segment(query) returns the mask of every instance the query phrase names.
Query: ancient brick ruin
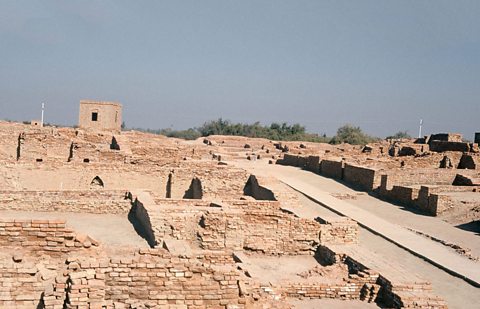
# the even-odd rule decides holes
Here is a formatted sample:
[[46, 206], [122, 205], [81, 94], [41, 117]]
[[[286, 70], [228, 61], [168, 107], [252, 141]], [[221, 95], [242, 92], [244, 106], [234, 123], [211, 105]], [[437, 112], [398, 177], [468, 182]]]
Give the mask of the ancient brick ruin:
[[[447, 308], [447, 303], [432, 287], [430, 282], [362, 247], [360, 225], [350, 217], [334, 214], [310, 214], [304, 210], [302, 197], [294, 190], [274, 177], [255, 174], [235, 164], [262, 164], [267, 168], [272, 163], [294, 166], [335, 179], [385, 200], [399, 203], [413, 210], [458, 224], [479, 220], [480, 163], [477, 144], [463, 142], [457, 135], [438, 135], [418, 141], [393, 141], [360, 147], [288, 142], [277, 143], [268, 140], [214, 136], [192, 142], [132, 131], [120, 132], [119, 127], [73, 128], [42, 127], [15, 123], [0, 122], [0, 247], [0, 308], [292, 308], [288, 300], [337, 299], [347, 306], [354, 301], [396, 308]], [[348, 200], [349, 196], [343, 194], [339, 199]]]

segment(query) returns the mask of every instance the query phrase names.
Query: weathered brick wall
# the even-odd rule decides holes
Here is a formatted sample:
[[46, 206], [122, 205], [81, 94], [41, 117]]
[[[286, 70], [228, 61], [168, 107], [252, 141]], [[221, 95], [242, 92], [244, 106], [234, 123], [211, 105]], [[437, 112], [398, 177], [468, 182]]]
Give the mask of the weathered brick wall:
[[286, 284], [279, 288], [282, 294], [288, 297], [302, 298], [321, 299], [329, 298], [333, 299], [352, 300], [359, 300], [365, 283], [360, 280], [349, 280], [349, 282], [330, 283], [322, 282], [309, 282]]
[[305, 169], [312, 172], [317, 173], [321, 172], [320, 171], [320, 157], [318, 156], [308, 156], [307, 159]]
[[372, 191], [376, 189], [380, 186], [380, 172], [372, 168], [363, 167], [359, 166], [352, 165], [347, 163], [344, 168], [343, 179], [346, 182], [357, 187], [362, 190], [368, 191]]
[[48, 191], [53, 190], [89, 190], [93, 179], [98, 176], [103, 182], [105, 190], [120, 190], [143, 189], [153, 191], [159, 196], [166, 197], [169, 174], [172, 174], [171, 193], [170, 197], [178, 199], [183, 198], [191, 183], [192, 179], [196, 177], [200, 179], [202, 185], [203, 197], [207, 199], [228, 198], [240, 198], [243, 194], [243, 189], [248, 178], [248, 174], [244, 170], [223, 166], [218, 166], [206, 161], [201, 164], [177, 163], [160, 167], [156, 166], [147, 168], [143, 166], [122, 164], [114, 166], [101, 163], [79, 163], [75, 162], [65, 163], [57, 163], [53, 162], [49, 164], [20, 164], [0, 166], [0, 174], [4, 173], [13, 178], [9, 187], [3, 188], [10, 190]]
[[320, 222], [301, 218], [281, 211], [251, 210], [239, 213], [217, 212], [207, 211], [202, 218], [203, 229], [199, 233], [204, 248], [213, 249], [229, 248], [235, 250], [247, 250], [263, 252], [269, 254], [312, 254], [318, 244], [349, 244], [358, 243], [358, 235], [359, 231], [357, 223], [347, 218], [324, 220]]
[[5, 210], [38, 211], [55, 212], [53, 211], [68, 212], [97, 213], [124, 214], [128, 213], [131, 207], [131, 202], [125, 199], [125, 191], [82, 190], [65, 190], [61, 191], [0, 191], [0, 209]]
[[433, 140], [435, 141], [430, 141], [429, 146], [431, 151], [438, 152], [454, 151], [465, 152], [469, 152], [472, 146], [468, 143], [462, 142], [455, 142], [441, 141]]
[[54, 263], [47, 264], [50, 269], [46, 269], [43, 265], [33, 258], [10, 254], [6, 254], [3, 250], [0, 259], [0, 308], [43, 308], [41, 300], [42, 296], [47, 286], [51, 285], [54, 281], [57, 274], [57, 269], [61, 266]]
[[[146, 254], [130, 258], [95, 259], [78, 261], [71, 260], [68, 266], [69, 270], [66, 275], [65, 303], [68, 308], [86, 308], [94, 306], [103, 306], [107, 308], [129, 307], [160, 306], [178, 306], [186, 308], [225, 308], [229, 306], [244, 307], [245, 299], [239, 294], [239, 274], [232, 266], [217, 269], [194, 258], [183, 258], [173, 257], [166, 252], [158, 251], [154, 253], [150, 251]], [[59, 293], [51, 292], [44, 296], [46, 309], [54, 308], [54, 304], [63, 297]], [[63, 285], [58, 289], [54, 288], [53, 291], [60, 290]]]
[[344, 162], [340, 160], [341, 161], [329, 160], [322, 160], [320, 164], [320, 171], [321, 175], [331, 178], [337, 179], [341, 179], [343, 178], [343, 174]]
[[277, 211], [261, 211], [259, 210], [246, 213], [240, 213], [218, 212], [209, 211], [204, 214], [202, 218], [202, 222], [204, 227], [199, 233], [201, 240], [202, 247], [209, 249], [219, 249], [228, 248], [234, 250], [247, 250], [263, 252], [267, 254], [313, 254], [313, 250], [319, 242], [320, 230], [320, 224], [312, 220], [304, 219], [285, 214]]
[[[451, 185], [458, 171], [451, 169], [400, 169], [388, 171], [386, 175], [381, 175], [381, 182], [380, 191], [391, 190], [394, 185], [402, 186], [423, 185]], [[469, 170], [464, 172], [470, 172]]]
[[473, 192], [479, 188], [475, 186], [463, 186], [441, 185], [423, 185], [418, 188], [418, 186], [395, 186], [390, 190], [379, 190], [379, 196], [380, 198], [399, 203], [403, 205], [415, 208], [428, 214], [434, 216], [439, 215], [445, 211], [450, 209], [468, 204], [468, 199], [463, 201], [458, 201], [449, 197], [448, 192]]
[[47, 309], [66, 308], [103, 308], [168, 306], [179, 306], [183, 308], [244, 308], [246, 299], [240, 295], [239, 287], [240, 273], [236, 271], [232, 256], [224, 252], [207, 252], [189, 257], [176, 257], [162, 249], [142, 250], [126, 255], [120, 255], [114, 258], [80, 253], [70, 257], [66, 253], [48, 258], [37, 256], [34, 248], [25, 248], [31, 255], [23, 255], [2, 251], [0, 255], [0, 308], [43, 308]]
[[421, 209], [434, 216], [438, 216], [447, 211], [457, 208], [463, 208], [466, 206], [470, 205], [474, 206], [478, 205], [478, 201], [466, 201], [468, 200], [460, 201], [454, 199], [447, 194], [437, 193], [431, 193], [428, 197], [428, 203], [425, 208]]
[[349, 218], [345, 217], [337, 217], [333, 218], [316, 218], [321, 223], [320, 242], [322, 245], [329, 244], [357, 244], [359, 240], [359, 227], [357, 223], [353, 220]]
[[416, 207], [420, 188], [398, 185], [394, 185], [391, 190], [379, 190], [379, 197], [387, 200], [402, 204], [407, 206]]
[[435, 134], [431, 134], [429, 137], [429, 140], [432, 141], [436, 141], [455, 142], [462, 142], [462, 134], [456, 133], [439, 133]]
[[299, 160], [300, 156], [296, 155], [288, 154], [284, 154], [283, 158], [276, 161], [276, 164], [284, 165], [289, 166], [293, 166], [300, 167], [299, 162]]
[[55, 255], [80, 249], [100, 245], [95, 240], [88, 236], [77, 234], [72, 230], [66, 227], [65, 221], [59, 220], [12, 220], [4, 219], [0, 221], [0, 247], [21, 247], [36, 252], [41, 252]]

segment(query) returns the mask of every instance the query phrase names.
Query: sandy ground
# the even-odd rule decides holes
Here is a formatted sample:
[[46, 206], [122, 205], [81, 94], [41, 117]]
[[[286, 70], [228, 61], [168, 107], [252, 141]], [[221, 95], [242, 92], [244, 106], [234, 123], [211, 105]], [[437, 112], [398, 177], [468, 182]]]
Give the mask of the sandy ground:
[[332, 299], [314, 299], [310, 300], [291, 300], [288, 302], [296, 308], [301, 309], [318, 309], [322, 308], [329, 309], [363, 309], [380, 308], [374, 303], [369, 303], [361, 301], [347, 301]]

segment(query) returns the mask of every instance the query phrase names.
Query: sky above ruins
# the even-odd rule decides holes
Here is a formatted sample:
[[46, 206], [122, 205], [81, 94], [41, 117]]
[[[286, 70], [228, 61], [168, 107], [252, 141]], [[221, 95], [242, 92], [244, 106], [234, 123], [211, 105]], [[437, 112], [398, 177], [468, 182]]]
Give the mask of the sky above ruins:
[[357, 125], [368, 133], [383, 136], [405, 130], [417, 136], [419, 119], [424, 118], [424, 133], [450, 131], [462, 133], [473, 140], [473, 132], [480, 131], [480, 1], [421, 0], [403, 1], [280, 1], [121, 1], [14, 1], [0, 0], [0, 119], [27, 120], [40, 118], [40, 102], [46, 102], [46, 122], [70, 125], [77, 124], [79, 99], [120, 101], [124, 106], [124, 119], [128, 127], [161, 128], [189, 128], [220, 117], [237, 122], [286, 122], [304, 124], [310, 132], [334, 134], [337, 128], [346, 123]]

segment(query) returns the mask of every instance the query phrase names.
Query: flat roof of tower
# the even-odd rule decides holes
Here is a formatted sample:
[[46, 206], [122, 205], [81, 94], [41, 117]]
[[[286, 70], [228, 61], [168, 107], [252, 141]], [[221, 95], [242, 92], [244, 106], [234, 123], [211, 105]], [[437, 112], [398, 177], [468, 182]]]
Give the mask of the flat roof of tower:
[[80, 104], [84, 104], [101, 105], [111, 105], [115, 106], [122, 107], [122, 104], [118, 102], [109, 101], [105, 101], [87, 100], [80, 100]]

